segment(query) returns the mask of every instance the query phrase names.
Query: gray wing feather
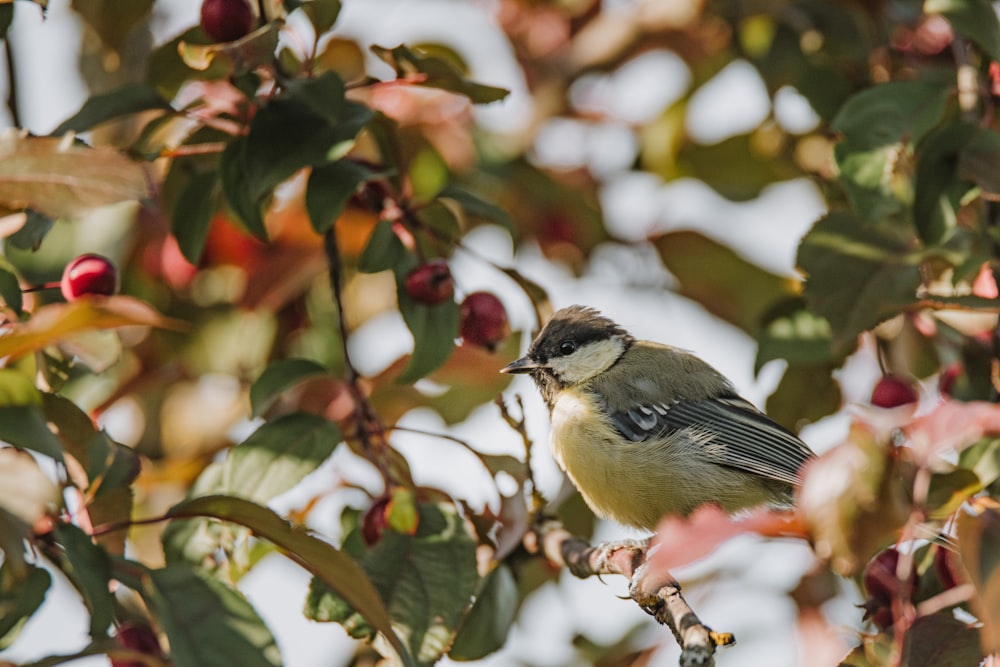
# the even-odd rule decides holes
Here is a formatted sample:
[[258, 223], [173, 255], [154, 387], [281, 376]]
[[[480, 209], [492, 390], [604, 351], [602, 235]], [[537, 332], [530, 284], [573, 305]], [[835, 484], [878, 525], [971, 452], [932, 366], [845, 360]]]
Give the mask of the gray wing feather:
[[797, 436], [771, 420], [748, 402], [736, 395], [711, 399], [637, 405], [611, 415], [611, 422], [624, 437], [633, 442], [639, 442], [687, 429], [699, 433], [699, 439], [703, 440], [705, 456], [720, 465], [745, 471], [794, 486], [801, 484], [800, 468], [815, 455]]

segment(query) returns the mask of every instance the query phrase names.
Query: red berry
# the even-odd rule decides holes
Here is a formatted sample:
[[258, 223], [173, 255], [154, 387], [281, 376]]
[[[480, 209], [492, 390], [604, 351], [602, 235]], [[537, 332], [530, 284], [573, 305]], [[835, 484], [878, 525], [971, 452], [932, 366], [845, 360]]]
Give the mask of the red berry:
[[236, 40], [248, 34], [252, 29], [254, 18], [252, 10], [247, 0], [204, 0], [201, 9], [201, 27], [209, 37], [217, 42], [228, 42]]
[[505, 338], [509, 331], [507, 315], [502, 302], [493, 294], [486, 292], [475, 292], [467, 296], [461, 305], [461, 321], [460, 332], [462, 337], [466, 342], [484, 347], [491, 350], [495, 348], [497, 344]]
[[[143, 654], [155, 657], [162, 660], [164, 656], [158, 639], [150, 627], [144, 624], [128, 622], [121, 625], [116, 634], [115, 639], [120, 646]], [[140, 661], [126, 660], [111, 658], [111, 667], [141, 667], [146, 664]]]
[[381, 538], [384, 530], [388, 522], [388, 509], [390, 501], [390, 496], [386, 495], [375, 500], [364, 513], [361, 520], [361, 536], [366, 545], [370, 547], [377, 543]]
[[454, 292], [454, 284], [447, 261], [441, 259], [436, 259], [419, 266], [408, 274], [405, 283], [407, 293], [417, 302], [426, 305], [437, 305], [451, 298]]
[[897, 376], [887, 375], [880, 379], [874, 388], [871, 398], [871, 403], [877, 407], [892, 408], [916, 402], [918, 398], [917, 390], [913, 384]]
[[106, 296], [115, 294], [118, 290], [118, 271], [112, 262], [103, 256], [95, 254], [86, 254], [78, 257], [68, 264], [63, 273], [60, 285], [63, 296], [68, 301], [73, 301], [87, 295], [99, 295]]

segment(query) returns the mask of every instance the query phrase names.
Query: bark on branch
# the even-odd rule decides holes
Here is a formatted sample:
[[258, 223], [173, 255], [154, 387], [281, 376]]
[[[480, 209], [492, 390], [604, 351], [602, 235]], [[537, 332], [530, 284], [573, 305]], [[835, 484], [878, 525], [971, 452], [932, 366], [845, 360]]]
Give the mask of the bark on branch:
[[682, 651], [680, 661], [681, 667], [713, 667], [715, 648], [735, 644], [735, 639], [731, 633], [717, 633], [701, 622], [683, 597], [679, 583], [670, 575], [651, 576], [645, 562], [648, 541], [634, 541], [603, 543], [595, 546], [584, 540], [569, 533], [557, 520], [547, 520], [540, 523], [526, 538], [526, 546], [529, 551], [543, 553], [552, 563], [567, 567], [572, 574], [580, 578], [598, 575], [621, 574], [630, 580], [629, 596], [660, 623], [669, 626]]

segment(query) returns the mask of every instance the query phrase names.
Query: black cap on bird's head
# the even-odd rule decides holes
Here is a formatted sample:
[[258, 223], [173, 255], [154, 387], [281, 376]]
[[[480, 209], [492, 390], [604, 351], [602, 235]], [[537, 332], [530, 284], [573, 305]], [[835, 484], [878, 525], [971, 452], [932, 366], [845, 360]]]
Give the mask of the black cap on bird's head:
[[619, 325], [593, 308], [575, 305], [557, 311], [533, 341], [526, 355], [501, 369], [505, 373], [529, 373], [544, 391], [545, 387], [553, 382], [562, 387], [587, 379], [614, 363], [633, 341], [631, 335]]

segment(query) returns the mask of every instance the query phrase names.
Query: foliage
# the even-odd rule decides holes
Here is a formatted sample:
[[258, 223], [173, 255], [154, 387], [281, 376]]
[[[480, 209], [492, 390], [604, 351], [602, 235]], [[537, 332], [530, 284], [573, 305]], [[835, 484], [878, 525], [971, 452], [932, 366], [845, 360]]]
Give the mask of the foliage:
[[[1000, 649], [1000, 416], [996, 320], [1000, 271], [1000, 132], [994, 107], [1000, 95], [1000, 24], [987, 0], [863, 3], [792, 0], [774, 3], [634, 3], [613, 14], [596, 2], [502, 1], [497, 20], [524, 75], [536, 119], [516, 136], [496, 137], [475, 123], [472, 106], [502, 104], [509, 92], [477, 81], [457, 52], [443, 44], [372, 46], [369, 53], [340, 31], [338, 0], [259, 2], [257, 28], [234, 43], [214, 44], [195, 26], [156, 48], [147, 39], [154, 3], [72, 3], [87, 25], [80, 62], [93, 94], [46, 138], [13, 128], [0, 135], [0, 199], [4, 253], [0, 265], [0, 513], [0, 649], [13, 645], [61, 570], [90, 615], [87, 654], [135, 659], [116, 630], [134, 622], [158, 634], [174, 665], [282, 664], [274, 637], [236, 585], [266, 552], [277, 551], [313, 575], [305, 616], [335, 624], [406, 665], [484, 658], [503, 646], [525, 597], [555, 575], [520, 544], [540, 508], [528, 458], [485, 453], [478, 442], [461, 442], [496, 482], [499, 506], [484, 508], [413, 481], [409, 458], [394, 445], [401, 418], [413, 409], [431, 410], [446, 424], [460, 423], [507, 388], [498, 370], [517, 355], [523, 336], [513, 335], [492, 351], [459, 340], [459, 300], [424, 305], [406, 291], [410, 270], [434, 258], [453, 259], [471, 230], [488, 225], [579, 275], [599, 248], [620, 244], [604, 223], [599, 197], [616, 173], [542, 165], [530, 148], [545, 121], [566, 121], [586, 131], [622, 126], [637, 144], [633, 162], [619, 171], [699, 180], [729, 200], [748, 201], [782, 180], [812, 178], [828, 206], [798, 246], [799, 276], [779, 276], [696, 231], [655, 232], [642, 241], [675, 280], [675, 290], [759, 342], [755, 371], [778, 359], [787, 367], [767, 406], [770, 415], [795, 430], [844, 408], [838, 377], [847, 362], [875, 349], [883, 372], [925, 383], [924, 405], [854, 412], [846, 440], [823, 454], [807, 472], [796, 517], [756, 514], [735, 522], [710, 510], [664, 523], [656, 567], [670, 568], [700, 557], [736, 534], [807, 538], [819, 564], [795, 593], [801, 619], [813, 618], [829, 597], [808, 584], [827, 575], [858, 577], [879, 551], [898, 549], [883, 590], [863, 589], [869, 626], [843, 665], [972, 663]], [[793, 131], [772, 112], [756, 127], [713, 144], [700, 143], [685, 127], [695, 95], [732, 62], [752, 66], [772, 99], [792, 91], [817, 114], [814, 127]], [[678, 55], [691, 77], [680, 98], [644, 120], [589, 105], [579, 89], [611, 80], [651, 51]], [[116, 219], [123, 233], [100, 249], [120, 265], [125, 295], [61, 303], [48, 287], [73, 254], [71, 237], [95, 218]], [[348, 340], [384, 313], [396, 313], [414, 338], [411, 351], [370, 376], [359, 372]], [[373, 478], [335, 480], [284, 517], [268, 507], [344, 449], [363, 462]], [[551, 311], [546, 290], [513, 268], [466, 253], [522, 293], [540, 322]], [[140, 433], [125, 447], [103, 429], [105, 415], [124, 404], [142, 413]], [[339, 535], [316, 529], [315, 508], [330, 495], [348, 497]], [[8, 33], [13, 12], [37, 12], [46, 2], [0, 3], [0, 30]], [[590, 516], [578, 507], [563, 518], [587, 526]], [[143, 525], [162, 527], [152, 544]]]

